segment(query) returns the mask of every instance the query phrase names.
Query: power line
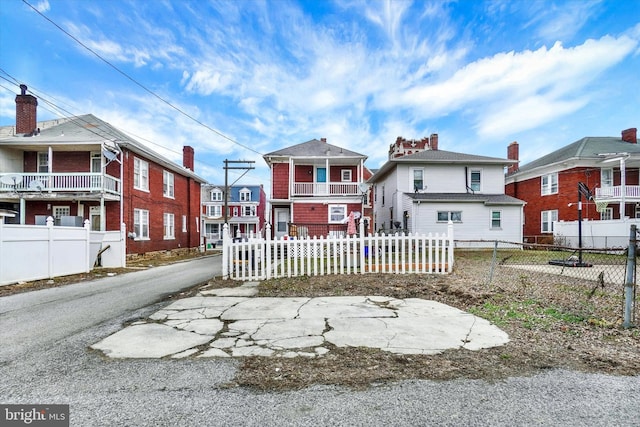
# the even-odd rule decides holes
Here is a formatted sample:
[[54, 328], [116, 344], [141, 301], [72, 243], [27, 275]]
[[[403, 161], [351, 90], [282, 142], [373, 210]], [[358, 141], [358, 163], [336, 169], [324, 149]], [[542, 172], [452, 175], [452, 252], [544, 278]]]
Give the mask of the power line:
[[22, 0], [26, 5], [61, 31], [94, 55], [123, 76], [156, 98], [181, 114], [223, 138], [245, 149], [262, 156], [263, 154], [246, 145], [243, 144], [227, 136], [219, 131], [200, 121], [157, 94], [114, 65], [61, 27], [33, 6], [27, 0]]

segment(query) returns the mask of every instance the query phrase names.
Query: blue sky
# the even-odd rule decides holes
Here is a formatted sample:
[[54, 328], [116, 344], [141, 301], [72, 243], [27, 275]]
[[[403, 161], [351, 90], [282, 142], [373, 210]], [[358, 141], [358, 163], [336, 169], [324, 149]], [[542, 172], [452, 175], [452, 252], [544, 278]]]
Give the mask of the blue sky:
[[[438, 132], [439, 149], [505, 158], [507, 144], [518, 140], [522, 164], [585, 136], [620, 136], [620, 130], [640, 126], [640, 0], [516, 1], [399, 1], [347, 0], [343, 1], [229, 0], [218, 1], [138, 0], [0, 0], [0, 125], [14, 124], [16, 82], [24, 83], [40, 98], [38, 120], [92, 113], [180, 163], [183, 144], [195, 147], [196, 173], [213, 183], [224, 183], [223, 160], [254, 160], [256, 168], [240, 180], [241, 184], [268, 184], [269, 174], [261, 154], [324, 136], [329, 142], [369, 156], [367, 167], [378, 168], [385, 162], [389, 145], [399, 136], [414, 140]], [[100, 55], [108, 64], [83, 47], [78, 41]]]

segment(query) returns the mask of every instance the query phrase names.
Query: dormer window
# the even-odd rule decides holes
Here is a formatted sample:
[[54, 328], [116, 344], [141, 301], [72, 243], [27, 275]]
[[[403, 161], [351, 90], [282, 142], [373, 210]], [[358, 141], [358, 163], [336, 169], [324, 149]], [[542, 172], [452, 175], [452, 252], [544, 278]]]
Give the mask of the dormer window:
[[218, 189], [215, 189], [211, 191], [211, 200], [214, 201], [221, 201], [224, 199], [222, 198], [223, 194], [222, 191]]
[[240, 201], [244, 202], [251, 201], [251, 191], [248, 189], [245, 188], [241, 190], [240, 191], [239, 193]]

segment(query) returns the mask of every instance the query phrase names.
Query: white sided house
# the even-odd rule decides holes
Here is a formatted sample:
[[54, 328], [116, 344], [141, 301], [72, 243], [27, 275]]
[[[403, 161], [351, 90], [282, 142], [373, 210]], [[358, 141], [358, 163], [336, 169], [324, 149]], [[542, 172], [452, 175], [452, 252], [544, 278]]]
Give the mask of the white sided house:
[[491, 246], [495, 240], [522, 242], [524, 201], [505, 195], [505, 167], [512, 164], [512, 160], [438, 150], [437, 143], [414, 153], [391, 158], [369, 179], [374, 199], [374, 226], [376, 231], [389, 232], [401, 231], [415, 233], [446, 233], [449, 220], [453, 221], [457, 246]]

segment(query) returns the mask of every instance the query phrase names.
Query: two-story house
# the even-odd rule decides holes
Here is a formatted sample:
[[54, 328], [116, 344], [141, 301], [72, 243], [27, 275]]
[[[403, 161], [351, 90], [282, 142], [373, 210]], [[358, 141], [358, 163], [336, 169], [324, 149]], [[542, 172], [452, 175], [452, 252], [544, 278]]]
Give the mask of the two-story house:
[[415, 141], [410, 153], [398, 150], [398, 141], [389, 149], [389, 160], [368, 180], [373, 187], [374, 225], [376, 230], [387, 232], [403, 231], [417, 233], [446, 233], [448, 221], [453, 221], [456, 240], [500, 240], [520, 242], [522, 238], [523, 201], [504, 194], [504, 169], [516, 161], [505, 159], [439, 150], [437, 135], [432, 135], [430, 140]]
[[4, 220], [24, 224], [44, 224], [48, 216], [54, 217], [56, 224], [81, 226], [88, 219], [93, 230], [102, 231], [121, 230], [121, 224], [125, 224], [127, 232], [127, 254], [143, 253], [180, 248], [197, 248], [200, 243], [200, 186], [204, 181], [194, 173], [194, 149], [188, 146], [183, 148], [183, 165], [179, 165], [152, 151], [123, 132], [91, 114], [37, 123], [37, 99], [26, 92], [26, 86], [21, 86], [21, 94], [16, 96], [16, 126], [0, 127], [0, 209], [14, 214]]
[[262, 185], [240, 185], [230, 186], [227, 193], [224, 185], [204, 184], [201, 189], [202, 211], [201, 210], [203, 237], [203, 244], [212, 245], [221, 242], [223, 225], [226, 221], [229, 226], [229, 231], [233, 237], [261, 236], [264, 228], [266, 205], [266, 194]]
[[270, 169], [271, 179], [270, 210], [267, 218], [273, 225], [272, 231], [274, 236], [327, 236], [333, 234], [344, 234], [347, 229], [346, 220], [352, 212], [356, 218], [364, 218], [368, 216], [369, 189], [365, 182], [372, 173], [364, 165], [367, 156], [328, 143], [326, 138], [315, 139], [266, 154], [263, 157]]
[[[585, 137], [550, 153], [520, 167], [515, 164], [506, 177], [506, 194], [526, 201], [524, 233], [525, 242], [551, 243], [553, 239], [554, 221], [574, 221], [578, 219], [578, 184], [583, 183], [593, 195], [591, 201], [581, 195], [582, 206], [581, 213], [584, 220], [608, 220], [629, 217], [640, 217], [640, 147], [638, 143], [636, 127], [621, 131], [621, 137]], [[508, 147], [508, 158], [518, 161], [519, 145], [515, 142]], [[597, 211], [597, 204], [601, 204], [600, 208], [601, 212]]]

